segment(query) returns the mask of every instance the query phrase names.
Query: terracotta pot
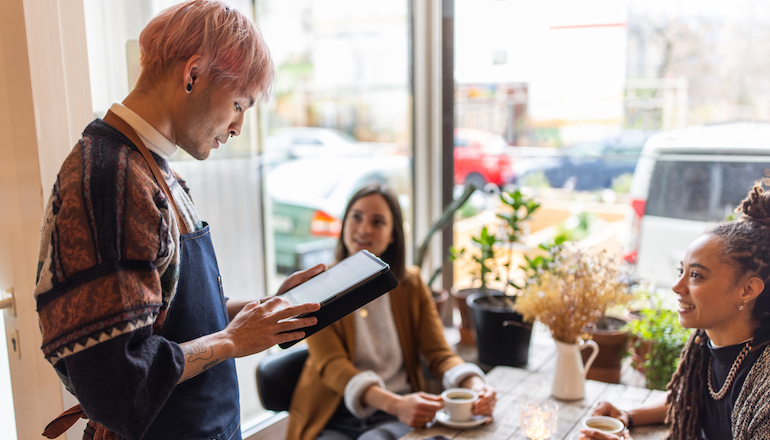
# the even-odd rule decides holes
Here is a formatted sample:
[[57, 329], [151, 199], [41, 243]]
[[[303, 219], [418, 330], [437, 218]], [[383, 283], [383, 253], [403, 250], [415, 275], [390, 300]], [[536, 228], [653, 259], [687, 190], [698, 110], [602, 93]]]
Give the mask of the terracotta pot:
[[[588, 371], [587, 378], [604, 382], [613, 383], [619, 383], [621, 374], [622, 360], [628, 351], [629, 345], [630, 335], [629, 331], [620, 329], [629, 322], [622, 318], [605, 316], [600, 319], [596, 326], [588, 327], [585, 330], [599, 346], [599, 353], [595, 360]], [[583, 360], [586, 361], [589, 353], [583, 352]]]
[[461, 290], [452, 289], [450, 293], [454, 299], [460, 313], [461, 321], [459, 325], [460, 343], [467, 344], [475, 344], [475, 333], [472, 313], [466, 302], [467, 297], [478, 289], [459, 289]]

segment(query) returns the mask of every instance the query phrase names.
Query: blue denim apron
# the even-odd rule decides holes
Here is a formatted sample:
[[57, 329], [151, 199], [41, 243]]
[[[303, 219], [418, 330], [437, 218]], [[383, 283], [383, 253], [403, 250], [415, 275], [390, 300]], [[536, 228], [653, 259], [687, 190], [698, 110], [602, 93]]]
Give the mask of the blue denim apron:
[[[229, 359], [177, 385], [165, 404], [142, 438], [144, 440], [242, 440], [240, 429], [240, 406], [237, 377], [234, 359]], [[223, 330], [229, 322], [225, 299], [222, 292], [221, 279], [208, 225], [204, 224], [202, 230], [182, 234], [180, 238], [180, 274], [176, 292], [159, 335], [173, 342], [182, 343]], [[134, 130], [118, 116], [109, 111], [103, 120], [123, 133], [135, 144], [150, 167], [159, 185], [168, 198], [181, 229], [185, 227], [173, 197], [153, 157]]]
[[[142, 439], [176, 439], [195, 440], [200, 439], [241, 440], [238, 385], [234, 359], [228, 359], [200, 374], [177, 385], [156, 419]], [[229, 322], [217, 261], [211, 240], [209, 226], [205, 225], [203, 229], [181, 236], [181, 266], [178, 287], [174, 298], [169, 308], [165, 323], [159, 334], [172, 341], [183, 343], [224, 329]]]

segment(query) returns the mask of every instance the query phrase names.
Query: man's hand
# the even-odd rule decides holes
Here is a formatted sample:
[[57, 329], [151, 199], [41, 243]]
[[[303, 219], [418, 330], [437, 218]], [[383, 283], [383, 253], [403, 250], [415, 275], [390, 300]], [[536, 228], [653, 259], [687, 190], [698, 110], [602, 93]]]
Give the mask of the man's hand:
[[300, 315], [317, 311], [321, 307], [317, 302], [293, 306], [285, 299], [278, 297], [273, 297], [262, 301], [258, 300], [246, 303], [241, 307], [242, 303], [233, 305], [228, 300], [228, 310], [231, 314], [240, 309], [224, 330], [180, 344], [185, 357], [185, 367], [178, 382], [182, 382], [207, 370], [227, 359], [247, 356], [264, 350], [274, 345], [302, 338], [306, 334], [299, 329], [314, 325], [318, 322], [316, 317], [295, 318]]
[[295, 306], [291, 306], [289, 302], [279, 297], [274, 297], [263, 302], [256, 300], [249, 303], [240, 311], [222, 332], [225, 339], [229, 343], [231, 352], [229, 357], [237, 358], [253, 354], [264, 350], [274, 345], [298, 339], [304, 337], [304, 332], [296, 330], [317, 324], [316, 317], [296, 318], [296, 316], [316, 311], [321, 307], [318, 303], [311, 303]]
[[438, 396], [423, 392], [418, 392], [405, 395], [398, 399], [394, 409], [393, 414], [397, 416], [400, 422], [411, 427], [422, 427], [434, 419], [436, 412], [443, 407], [442, 398]]

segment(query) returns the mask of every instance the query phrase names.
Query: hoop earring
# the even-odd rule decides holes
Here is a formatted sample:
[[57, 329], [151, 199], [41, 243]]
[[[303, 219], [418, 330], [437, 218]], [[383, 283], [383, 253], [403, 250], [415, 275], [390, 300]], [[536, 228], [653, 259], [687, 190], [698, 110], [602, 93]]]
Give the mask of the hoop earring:
[[743, 311], [744, 310], [746, 305], [744, 301], [743, 303], [742, 303], [738, 305], [738, 309], [739, 311]]
[[188, 83], [186, 87], [187, 92], [191, 92], [192, 88], [192, 83]]

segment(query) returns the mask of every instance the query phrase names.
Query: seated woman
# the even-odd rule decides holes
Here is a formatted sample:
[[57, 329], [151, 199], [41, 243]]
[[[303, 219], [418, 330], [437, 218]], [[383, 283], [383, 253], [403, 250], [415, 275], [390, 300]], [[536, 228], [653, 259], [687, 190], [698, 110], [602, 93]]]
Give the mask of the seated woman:
[[364, 248], [386, 261], [399, 282], [396, 288], [328, 327], [308, 338], [309, 356], [292, 398], [287, 439], [398, 439], [414, 428], [426, 425], [442, 407], [441, 397], [424, 392], [425, 380], [422, 373], [421, 355], [432, 374], [441, 380], [444, 387], [462, 387], [474, 389], [480, 396], [473, 409], [476, 415], [491, 415], [496, 401], [496, 392], [484, 382], [484, 374], [476, 365], [464, 363], [448, 345], [444, 337], [442, 325], [428, 288], [422, 280], [418, 268], [405, 268], [405, 246], [402, 215], [396, 194], [381, 184], [365, 186], [353, 195], [348, 203], [342, 222], [342, 232], [336, 248], [337, 262]]
[[[737, 209], [743, 214], [739, 220], [722, 223], [695, 240], [689, 247], [679, 269], [679, 279], [672, 287], [679, 300], [679, 322], [683, 327], [696, 329], [681, 354], [679, 367], [667, 387], [668, 393], [665, 401], [632, 410], [621, 410], [605, 402], [599, 402], [593, 412], [597, 415], [608, 415], [621, 419], [628, 427], [667, 422], [671, 424], [670, 439], [685, 440], [706, 438], [710, 440], [733, 439], [770, 439], [770, 352], [767, 348], [770, 343], [770, 193], [764, 193], [761, 185], [757, 184]], [[583, 429], [579, 439], [617, 439], [617, 436], [602, 434], [590, 429]]]

